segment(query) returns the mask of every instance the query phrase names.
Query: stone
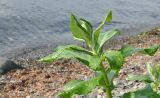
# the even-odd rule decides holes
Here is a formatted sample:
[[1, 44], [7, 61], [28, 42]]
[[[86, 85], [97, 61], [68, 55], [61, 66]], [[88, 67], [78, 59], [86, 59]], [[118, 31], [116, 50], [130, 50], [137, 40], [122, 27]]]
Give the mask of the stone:
[[97, 93], [91, 93], [85, 98], [97, 98]]
[[1, 57], [0, 58], [0, 74], [2, 74], [6, 73], [11, 70], [16, 69], [22, 69], [22, 67], [21, 66], [16, 64], [12, 61], [7, 58]]
[[60, 96], [56, 95], [54, 96], [48, 97], [51, 98], [60, 98]]
[[33, 98], [30, 96], [26, 96], [26, 98]]

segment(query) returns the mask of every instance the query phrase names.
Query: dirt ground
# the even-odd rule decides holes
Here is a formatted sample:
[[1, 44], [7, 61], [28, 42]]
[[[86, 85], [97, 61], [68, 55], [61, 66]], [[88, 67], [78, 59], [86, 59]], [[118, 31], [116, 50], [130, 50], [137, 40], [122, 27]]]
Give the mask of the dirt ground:
[[[13, 59], [16, 63], [26, 66], [25, 67], [25, 69], [11, 71], [6, 74], [0, 76], [0, 98], [55, 98], [54, 96], [59, 92], [63, 90], [63, 88], [64, 84], [71, 80], [76, 79], [82, 79], [84, 80], [88, 78], [93, 75], [93, 72], [85, 66], [81, 64], [75, 60], [67, 60], [67, 59], [59, 61], [52, 63], [47, 63], [37, 62], [36, 59], [24, 59], [21, 57], [17, 57]], [[137, 53], [131, 56], [126, 58], [125, 63], [120, 73], [119, 77], [115, 78], [114, 82], [116, 86], [115, 90], [113, 90], [114, 98], [117, 98], [124, 93], [138, 88], [142, 88], [144, 84], [137, 82], [139, 81], [131, 81], [127, 80], [127, 73], [135, 73], [133, 74], [144, 73], [146, 70], [146, 66], [147, 62], [151, 62], [154, 64], [160, 64], [160, 50], [158, 50], [158, 52], [152, 57], [144, 55], [139, 54]], [[122, 39], [117, 39], [111, 42], [107, 45], [106, 45], [105, 49], [108, 49], [108, 47], [111, 49], [119, 49], [122, 44], [126, 43], [130, 44], [136, 47], [141, 47], [146, 48], [155, 44], [160, 44], [160, 29], [156, 28], [146, 33], [133, 37], [126, 38]], [[99, 97], [96, 98], [104, 98], [103, 92], [100, 90], [96, 90], [95, 92]]]

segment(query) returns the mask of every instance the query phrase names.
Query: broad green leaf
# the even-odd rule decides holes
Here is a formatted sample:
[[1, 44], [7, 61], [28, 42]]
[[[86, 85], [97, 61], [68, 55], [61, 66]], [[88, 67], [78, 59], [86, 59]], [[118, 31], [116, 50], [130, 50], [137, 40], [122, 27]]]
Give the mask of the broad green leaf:
[[64, 92], [63, 92], [58, 95], [62, 98], [71, 98], [72, 96], [72, 95], [76, 94], [81, 95], [85, 95], [89, 93], [98, 85], [99, 85], [99, 79], [101, 78], [97, 77], [95, 77], [91, 79], [86, 81], [78, 80], [73, 80], [68, 83], [64, 86]]
[[131, 80], [136, 80], [144, 82], [149, 83], [153, 82], [148, 75], [130, 75], [132, 74], [128, 75], [128, 79]]
[[155, 53], [160, 47], [160, 45], [156, 45], [154, 46], [153, 46], [149, 48], [147, 48], [140, 52], [144, 53], [142, 54], [147, 54], [151, 56], [153, 56]]
[[70, 29], [74, 38], [79, 40], [83, 40], [89, 45], [91, 45], [92, 40], [90, 39], [90, 35], [89, 34], [86, 30], [86, 29], [82, 27], [76, 18], [73, 14], [71, 14], [70, 21]]
[[146, 87], [143, 89], [141, 89], [134, 92], [129, 92], [124, 94], [121, 98], [160, 98], [160, 95], [159, 95], [150, 88], [152, 87]]
[[64, 46], [59, 46], [54, 50], [56, 51], [51, 54], [47, 56], [40, 59], [39, 61], [48, 62], [52, 62], [56, 60], [64, 57], [65, 58], [71, 58], [75, 56], [72, 54], [72, 53], [68, 55], [67, 54], [73, 51], [74, 53], [74, 51], [86, 54], [88, 54], [92, 55], [93, 54], [89, 51], [81, 47], [74, 45], [68, 45]]
[[110, 50], [105, 53], [107, 60], [109, 64], [112, 69], [119, 70], [123, 64], [124, 62], [124, 58], [122, 54], [120, 53], [122, 52], [111, 50]]
[[121, 49], [118, 51], [121, 51], [122, 55], [125, 57], [129, 56], [136, 52], [141, 51], [141, 49], [135, 48], [133, 46], [126, 44], [124, 45], [123, 45]]
[[67, 91], [76, 87], [78, 86], [76, 85], [80, 85], [78, 84], [82, 83], [82, 80], [71, 80], [71, 81], [67, 83], [64, 87], [64, 90]]
[[100, 33], [103, 26], [108, 23], [112, 20], [112, 11], [110, 10], [107, 14], [103, 22], [98, 26], [94, 32], [94, 43], [96, 44], [98, 40], [99, 36]]
[[147, 65], [147, 71], [151, 79], [156, 82], [156, 81], [160, 81], [160, 65], [151, 65], [149, 62]]
[[92, 69], [95, 70], [99, 70], [100, 68], [99, 63], [100, 65], [100, 59], [99, 57], [94, 55], [90, 52], [85, 49], [78, 46], [72, 45], [68, 45], [66, 46], [61, 46], [56, 49], [57, 51], [45, 57], [40, 59], [39, 61], [50, 62], [56, 61], [56, 60], [65, 58], [72, 59], [74, 58], [78, 60], [82, 63], [86, 65]]
[[83, 58], [78, 57], [80, 58], [76, 58], [81, 62], [86, 65], [90, 68], [96, 71], [99, 70], [100, 70], [100, 66], [99, 65], [101, 61], [101, 59], [97, 56], [94, 55], [90, 56], [91, 55], [87, 56], [88, 55], [84, 56], [83, 57]]
[[113, 37], [114, 36], [121, 33], [120, 32], [120, 31], [116, 29], [103, 33], [101, 33], [98, 39], [98, 46], [97, 44], [98, 48], [98, 52], [99, 52], [105, 43], [107, 41]]
[[133, 46], [129, 45], [126, 45], [122, 46], [122, 48], [118, 51], [121, 51], [122, 55], [125, 57], [129, 56], [134, 53], [137, 52], [139, 52], [143, 54], [147, 54], [151, 56], [153, 56], [155, 53], [160, 47], [160, 45], [156, 45], [149, 48], [143, 48], [145, 49], [141, 48], [134, 48]]

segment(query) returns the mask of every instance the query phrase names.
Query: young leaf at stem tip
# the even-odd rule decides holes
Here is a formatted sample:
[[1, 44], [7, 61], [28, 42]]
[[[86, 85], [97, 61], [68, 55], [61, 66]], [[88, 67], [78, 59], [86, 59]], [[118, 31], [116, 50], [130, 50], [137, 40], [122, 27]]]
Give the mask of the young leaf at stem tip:
[[97, 43], [97, 47], [95, 48], [99, 48], [97, 50], [99, 53], [100, 51], [103, 47], [104, 44], [110, 39], [116, 35], [120, 34], [120, 31], [116, 29], [115, 29], [108, 31], [104, 33], [100, 33]]
[[[103, 22], [98, 26], [94, 32], [94, 43], [96, 44], [98, 40], [99, 36], [100, 33], [103, 26], [108, 23], [112, 20], [112, 11], [110, 10], [107, 14]], [[95, 44], [95, 46], [96, 46], [96, 45]]]
[[[91, 46], [92, 42], [91, 38], [90, 37], [90, 32], [87, 32], [85, 28], [81, 26], [77, 19], [76, 18], [73, 14], [71, 14], [70, 21], [70, 29], [74, 38], [78, 40], [81, 40], [86, 42], [88, 46]], [[88, 25], [89, 27], [88, 23], [87, 25], [85, 24], [86, 27]]]

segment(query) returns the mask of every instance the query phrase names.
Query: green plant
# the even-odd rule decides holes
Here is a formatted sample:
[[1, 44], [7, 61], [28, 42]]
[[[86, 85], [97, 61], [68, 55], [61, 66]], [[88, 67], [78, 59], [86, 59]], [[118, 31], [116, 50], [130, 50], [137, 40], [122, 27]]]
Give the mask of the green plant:
[[145, 85], [146, 83], [145, 88], [132, 92], [125, 93], [122, 97], [123, 98], [160, 98], [160, 65], [153, 65], [150, 63], [148, 63], [147, 66], [147, 73], [140, 75], [128, 75], [129, 80], [137, 80], [145, 83]]
[[[87, 66], [94, 71], [96, 75], [90, 79], [85, 81], [81, 80], [73, 80], [68, 83], [64, 86], [64, 91], [58, 95], [62, 98], [71, 98], [74, 94], [83, 95], [90, 93], [94, 88], [98, 86], [100, 87], [106, 92], [107, 98], [112, 98], [112, 96], [111, 92], [114, 87], [113, 84], [113, 78], [116, 77], [124, 62], [124, 58], [132, 54], [132, 53], [139, 52], [145, 54], [152, 55], [157, 51], [160, 46], [158, 45], [154, 46], [150, 48], [144, 49], [135, 48], [129, 45], [125, 45], [119, 50], [113, 50], [103, 51], [103, 47], [106, 42], [114, 36], [121, 33], [120, 32], [119, 30], [115, 29], [101, 33], [101, 30], [103, 26], [111, 21], [112, 17], [112, 11], [109, 11], [106, 16], [104, 20], [94, 31], [92, 25], [88, 21], [84, 19], [80, 19], [80, 21], [77, 20], [75, 16], [71, 13], [70, 22], [70, 29], [74, 38], [77, 40], [83, 41], [87, 44], [89, 48], [88, 50], [79, 46], [75, 45], [72, 45], [60, 46], [55, 50], [57, 51], [45, 57], [40, 59], [39, 61], [50, 62], [57, 61], [55, 60], [66, 58], [74, 58], [76, 59]], [[103, 64], [103, 62], [107, 62], [109, 66], [105, 67]]]

